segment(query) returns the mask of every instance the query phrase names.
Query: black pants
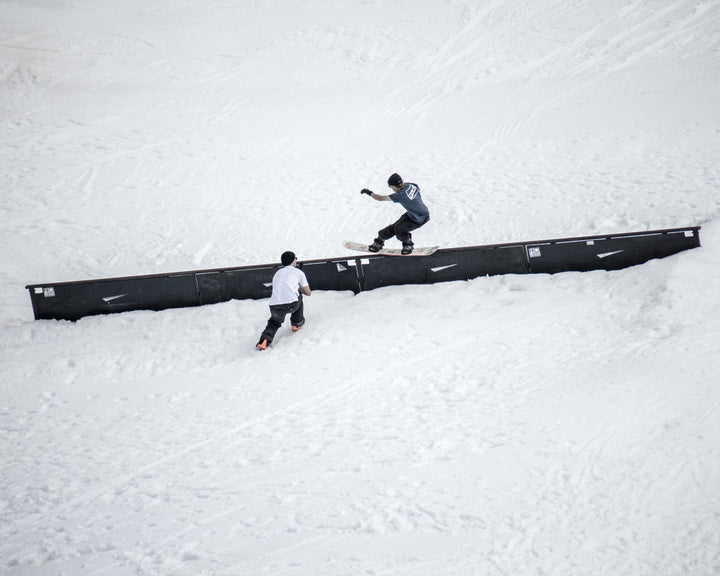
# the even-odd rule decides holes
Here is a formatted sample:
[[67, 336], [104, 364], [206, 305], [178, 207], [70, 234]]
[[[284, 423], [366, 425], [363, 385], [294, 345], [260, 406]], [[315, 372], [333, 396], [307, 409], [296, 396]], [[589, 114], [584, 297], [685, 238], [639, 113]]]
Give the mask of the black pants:
[[270, 306], [271, 315], [263, 332], [260, 337], [260, 341], [267, 338], [268, 344], [272, 342], [276, 333], [283, 323], [287, 314], [291, 314], [291, 323], [295, 326], [302, 326], [305, 322], [303, 310], [303, 302], [302, 295], [299, 295], [298, 301], [286, 304], [274, 305]]
[[379, 231], [378, 236], [383, 242], [395, 236], [399, 240], [405, 245], [413, 245], [411, 231], [415, 230], [419, 228], [429, 221], [429, 215], [423, 222], [417, 222], [413, 220], [405, 213], [394, 223]]

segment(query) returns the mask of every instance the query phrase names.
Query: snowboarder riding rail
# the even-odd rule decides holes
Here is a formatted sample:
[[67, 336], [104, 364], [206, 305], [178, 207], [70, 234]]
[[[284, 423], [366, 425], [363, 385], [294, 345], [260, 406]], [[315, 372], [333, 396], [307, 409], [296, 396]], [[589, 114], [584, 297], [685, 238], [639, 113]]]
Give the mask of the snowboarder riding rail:
[[366, 194], [376, 200], [381, 201], [392, 201], [400, 204], [406, 209], [406, 213], [401, 216], [396, 222], [379, 231], [378, 236], [367, 249], [372, 252], [377, 252], [383, 248], [384, 242], [394, 236], [402, 242], [402, 254], [407, 255], [412, 253], [414, 247], [411, 232], [419, 228], [430, 220], [429, 210], [422, 200], [419, 185], [412, 183], [405, 183], [399, 174], [393, 173], [388, 180], [388, 185], [394, 192], [389, 195], [383, 195], [377, 194], [366, 188], [361, 190], [361, 194]]

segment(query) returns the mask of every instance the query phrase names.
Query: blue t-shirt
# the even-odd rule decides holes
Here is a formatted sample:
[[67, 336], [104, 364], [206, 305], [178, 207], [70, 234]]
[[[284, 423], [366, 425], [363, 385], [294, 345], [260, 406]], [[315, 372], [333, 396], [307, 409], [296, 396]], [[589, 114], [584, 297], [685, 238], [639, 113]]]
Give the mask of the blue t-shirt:
[[429, 210], [422, 200], [419, 187], [413, 183], [405, 183], [402, 189], [390, 195], [389, 198], [394, 202], [399, 203], [404, 207], [407, 212], [409, 217], [416, 222], [420, 223], [425, 221], [429, 216]]

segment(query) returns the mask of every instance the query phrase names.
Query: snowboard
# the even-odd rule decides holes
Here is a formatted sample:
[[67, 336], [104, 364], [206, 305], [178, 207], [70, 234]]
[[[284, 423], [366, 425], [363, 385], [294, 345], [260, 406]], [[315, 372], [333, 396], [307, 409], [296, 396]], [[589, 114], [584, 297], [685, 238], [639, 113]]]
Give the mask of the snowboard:
[[368, 250], [368, 244], [364, 244], [351, 241], [343, 241], [343, 246], [349, 249], [374, 254], [397, 256], [426, 256], [431, 254], [438, 250], [439, 246], [425, 247], [415, 247], [411, 254], [401, 254], [401, 248], [383, 248], [376, 252], [372, 252]]

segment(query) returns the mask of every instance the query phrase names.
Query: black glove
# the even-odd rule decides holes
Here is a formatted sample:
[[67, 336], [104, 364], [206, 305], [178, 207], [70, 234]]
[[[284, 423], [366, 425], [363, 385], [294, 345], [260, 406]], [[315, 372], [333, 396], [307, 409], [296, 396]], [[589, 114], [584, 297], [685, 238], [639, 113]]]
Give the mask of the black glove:
[[361, 190], [361, 194], [367, 194], [369, 196], [373, 193], [372, 191], [366, 188], [365, 188]]

